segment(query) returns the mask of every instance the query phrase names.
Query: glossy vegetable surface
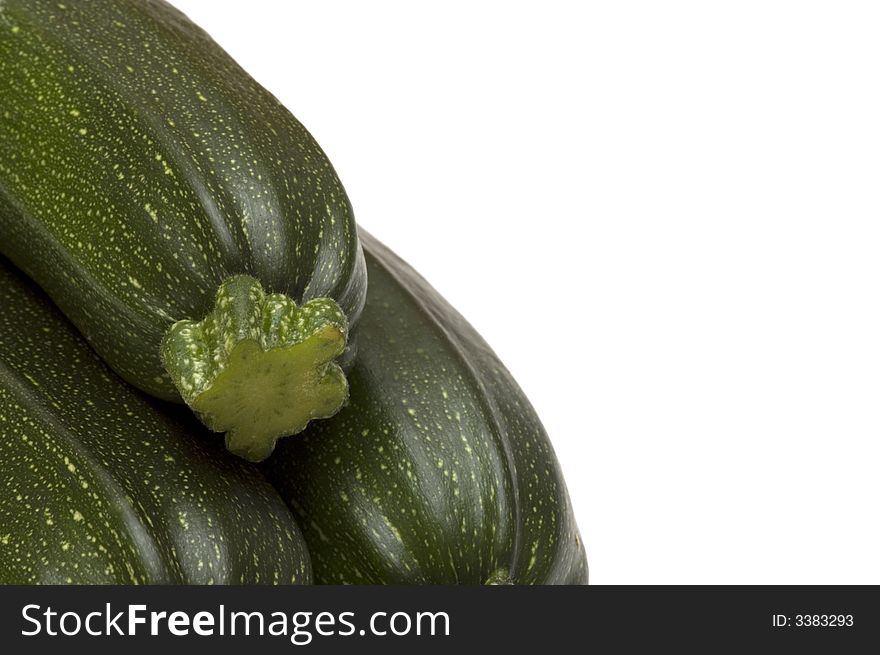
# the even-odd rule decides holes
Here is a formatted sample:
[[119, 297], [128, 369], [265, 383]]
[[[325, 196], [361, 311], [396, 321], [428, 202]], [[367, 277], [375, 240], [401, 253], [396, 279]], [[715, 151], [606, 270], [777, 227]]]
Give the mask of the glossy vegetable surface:
[[[342, 352], [362, 310], [366, 283], [363, 259], [348, 198], [327, 157], [304, 127], [200, 29], [163, 1], [2, 0], [0, 12], [0, 250], [39, 283], [114, 370], [136, 386], [162, 399], [186, 400], [210, 427], [236, 432], [235, 451], [257, 460], [271, 450], [277, 437], [300, 430], [305, 421], [335, 413], [347, 394], [345, 379], [335, 362], [320, 358], [306, 342], [317, 334], [334, 356]], [[280, 427], [265, 435], [266, 386], [245, 384], [254, 370], [240, 363], [255, 343], [269, 355], [259, 362], [273, 388], [285, 389], [284, 402], [271, 405]], [[297, 324], [299, 312], [320, 314], [312, 334], [277, 328]], [[221, 302], [224, 297], [239, 308], [235, 321]], [[313, 367], [289, 367], [290, 359], [314, 361]], [[229, 284], [243, 275], [253, 282], [245, 286]], [[332, 394], [314, 391], [321, 385], [334, 387]], [[240, 288], [243, 295], [231, 299], [229, 289]], [[342, 359], [351, 360], [351, 346]]]
[[289, 510], [257, 470], [221, 449], [216, 436], [206, 432], [183, 408], [163, 404], [133, 389], [109, 370], [43, 293], [0, 257], [0, 545], [0, 583], [307, 583], [312, 579], [309, 561], [302, 537]]
[[312, 558], [316, 581], [323, 583], [434, 584], [586, 584], [587, 562], [558, 462], [540, 420], [512, 377], [474, 329], [420, 276], [385, 247], [362, 233], [370, 279], [367, 305], [362, 318], [358, 359], [350, 374], [350, 404], [332, 419], [310, 426], [300, 438], [283, 443], [265, 465], [271, 480], [298, 515]]

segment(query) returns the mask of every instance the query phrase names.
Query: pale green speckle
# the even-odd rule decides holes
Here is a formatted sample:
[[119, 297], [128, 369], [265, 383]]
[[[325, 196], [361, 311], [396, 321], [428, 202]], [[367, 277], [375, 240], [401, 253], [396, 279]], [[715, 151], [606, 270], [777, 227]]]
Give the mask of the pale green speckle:
[[586, 561], [559, 471], [546, 434], [515, 382], [470, 327], [422, 279], [373, 240], [366, 239], [370, 291], [359, 334], [358, 357], [351, 375], [350, 404], [335, 417], [306, 430], [303, 440], [285, 445], [269, 463], [268, 473], [302, 519], [318, 581], [324, 583], [421, 584], [527, 584], [584, 583], [587, 579]]
[[[180, 399], [158, 353], [168, 327], [178, 319], [202, 320], [205, 303], [224, 279], [239, 273], [254, 273], [268, 289], [302, 302], [304, 295], [335, 298], [352, 325], [356, 323], [367, 285], [353, 215], [338, 177], [309, 133], [274, 97], [234, 65], [230, 57], [165, 3], [126, 3], [104, 0], [69, 5], [62, 19], [55, 2], [10, 0], [4, 3], [0, 48], [0, 144], [52, 144], [41, 148], [12, 147], [0, 149], [0, 187], [4, 206], [16, 208], [0, 218], [0, 249], [53, 293], [55, 301], [114, 369], [137, 386], [167, 401]], [[64, 48], [53, 30], [64, 20]], [[66, 257], [41, 257], [46, 252], [63, 252]]]
[[9, 266], [0, 266], [0, 367], [4, 372], [0, 385], [0, 459], [3, 463], [0, 499], [0, 583], [202, 583], [211, 580], [225, 583], [275, 581], [282, 583], [307, 582], [310, 578], [308, 558], [296, 527], [280, 499], [257, 474], [171, 418], [159, 412], [156, 405], [114, 376], [46, 298]]

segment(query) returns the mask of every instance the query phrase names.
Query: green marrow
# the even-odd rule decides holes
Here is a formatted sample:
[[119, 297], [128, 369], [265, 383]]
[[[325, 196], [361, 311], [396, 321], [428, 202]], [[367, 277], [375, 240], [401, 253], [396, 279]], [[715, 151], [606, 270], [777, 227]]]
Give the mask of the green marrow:
[[308, 420], [330, 416], [343, 405], [348, 391], [343, 370], [354, 357], [353, 335], [365, 297], [366, 274], [351, 207], [337, 175], [315, 140], [281, 104], [242, 70], [211, 38], [171, 6], [156, 0], [121, 2], [110, 0], [2, 0], [0, 12], [0, 250], [44, 289], [107, 363], [128, 382], [161, 399], [187, 402], [209, 428], [227, 432], [230, 450], [255, 461], [266, 457], [279, 437], [300, 431]]
[[305, 544], [289, 509], [254, 467], [227, 453], [182, 407], [158, 408], [161, 403], [135, 390], [113, 374], [41, 291], [0, 257], [0, 465], [2, 472], [0, 499], [0, 584], [91, 583], [97, 584], [168, 583], [205, 584], [310, 583], [311, 571]]
[[358, 359], [350, 372], [350, 403], [332, 419], [311, 425], [298, 439], [285, 441], [264, 465], [270, 479], [297, 514], [310, 551], [317, 583], [421, 584], [586, 584], [587, 562], [558, 462], [538, 417], [512, 377], [481, 337], [428, 283], [388, 249], [361, 232], [370, 280], [367, 303], [360, 325]]

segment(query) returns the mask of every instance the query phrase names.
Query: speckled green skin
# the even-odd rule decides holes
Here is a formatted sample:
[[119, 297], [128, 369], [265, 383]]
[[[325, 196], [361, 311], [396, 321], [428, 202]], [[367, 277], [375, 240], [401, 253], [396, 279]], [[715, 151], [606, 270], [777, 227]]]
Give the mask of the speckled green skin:
[[111, 367], [136, 386], [163, 399], [180, 399], [160, 360], [160, 343], [169, 326], [179, 319], [201, 320], [210, 312], [218, 286], [233, 274], [250, 274], [269, 292], [285, 294], [298, 302], [325, 296], [338, 302], [354, 331], [365, 296], [365, 270], [352, 213], [345, 191], [324, 153], [303, 126], [202, 31], [172, 7], [156, 0], [1, 0], [0, 5], [0, 249], [46, 291]]
[[202, 321], [179, 320], [168, 331], [162, 345], [163, 361], [186, 403], [197, 413], [204, 424], [213, 430], [226, 433], [226, 449], [250, 461], [261, 461], [270, 455], [278, 438], [302, 431], [311, 419], [330, 417], [341, 408], [347, 397], [347, 382], [341, 367], [334, 361], [345, 349], [347, 334], [347, 318], [337, 304], [329, 298], [316, 298], [300, 306], [282, 294], [266, 294], [257, 279], [239, 274], [223, 282], [218, 290], [214, 310]]
[[588, 566], [560, 469], [547, 436], [535, 412], [507, 370], [473, 328], [403, 261], [362, 232], [370, 282], [367, 305], [362, 318], [358, 359], [349, 375], [350, 403], [333, 418], [310, 426], [298, 439], [284, 441], [265, 465], [269, 478], [298, 515], [311, 555], [317, 583], [439, 584], [586, 584]]
[[0, 543], [0, 583], [308, 583], [311, 579], [309, 559], [295, 520], [281, 499], [255, 469], [229, 454], [182, 408], [158, 409], [160, 403], [131, 388], [111, 372], [45, 296], [0, 257]]

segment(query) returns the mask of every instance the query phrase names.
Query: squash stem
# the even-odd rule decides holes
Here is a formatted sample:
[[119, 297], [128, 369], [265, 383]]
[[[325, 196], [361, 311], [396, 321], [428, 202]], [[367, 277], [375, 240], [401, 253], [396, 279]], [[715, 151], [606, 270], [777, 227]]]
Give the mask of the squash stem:
[[256, 278], [239, 274], [224, 281], [218, 289], [214, 308], [202, 321], [180, 320], [169, 328], [162, 343], [162, 361], [182, 398], [211, 430], [226, 433], [226, 449], [250, 461], [262, 461], [271, 454], [278, 439], [302, 431], [310, 420], [332, 416], [343, 406], [349, 392], [344, 372], [334, 360], [345, 350], [348, 330], [347, 317], [331, 298], [316, 298], [300, 306], [284, 294], [266, 294]]
[[488, 586], [503, 585], [512, 585], [513, 583], [509, 573], [506, 569], [498, 569], [487, 579], [484, 585]]

